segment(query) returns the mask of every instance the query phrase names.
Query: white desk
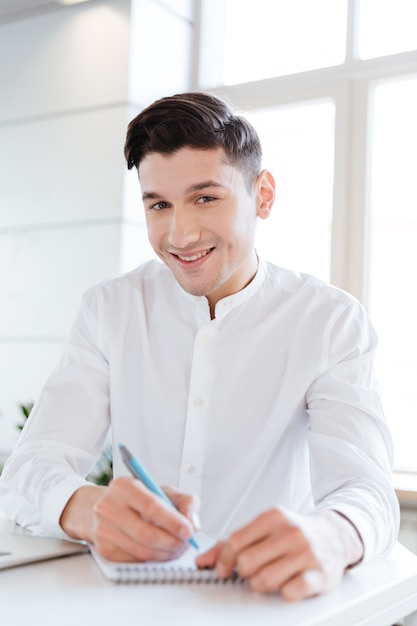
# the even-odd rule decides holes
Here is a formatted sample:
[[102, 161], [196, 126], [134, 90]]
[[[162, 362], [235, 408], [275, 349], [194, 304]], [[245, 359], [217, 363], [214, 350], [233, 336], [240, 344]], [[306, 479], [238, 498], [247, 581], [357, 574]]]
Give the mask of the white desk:
[[30, 624], [46, 626], [123, 626], [127, 624], [158, 626], [178, 625], [183, 626], [318, 626], [390, 626], [407, 614], [406, 626], [417, 626], [417, 557], [398, 544], [390, 558], [362, 565], [346, 575], [340, 587], [333, 593], [295, 604], [285, 603], [278, 594], [267, 596], [255, 594], [245, 587], [237, 585], [114, 585], [103, 578], [89, 553], [0, 571], [0, 623], [5, 626], [21, 626]]

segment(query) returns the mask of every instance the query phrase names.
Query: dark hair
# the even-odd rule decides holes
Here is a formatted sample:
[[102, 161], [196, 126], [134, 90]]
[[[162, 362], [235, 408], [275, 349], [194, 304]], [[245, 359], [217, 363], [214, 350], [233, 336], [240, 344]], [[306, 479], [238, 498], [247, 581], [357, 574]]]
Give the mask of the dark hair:
[[150, 152], [170, 154], [184, 147], [200, 149], [210, 149], [223, 148], [227, 159], [233, 165], [237, 167], [249, 178], [247, 182], [251, 185], [261, 170], [262, 149], [258, 135], [250, 123], [244, 118], [236, 114], [227, 102], [213, 95], [202, 92], [189, 92], [159, 99], [144, 109], [129, 123], [124, 150], [128, 168], [138, 167], [142, 159]]

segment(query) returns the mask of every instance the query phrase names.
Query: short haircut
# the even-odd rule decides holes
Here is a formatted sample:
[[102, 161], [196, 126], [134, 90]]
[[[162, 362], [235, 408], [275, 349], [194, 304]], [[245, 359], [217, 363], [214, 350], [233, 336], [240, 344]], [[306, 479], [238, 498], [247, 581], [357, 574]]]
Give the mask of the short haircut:
[[222, 148], [229, 163], [241, 170], [246, 179], [248, 187], [252, 185], [261, 170], [262, 152], [260, 141], [257, 132], [245, 118], [236, 114], [230, 105], [219, 97], [203, 92], [189, 92], [159, 99], [144, 109], [129, 123], [124, 150], [128, 169], [138, 168], [142, 159], [149, 153], [172, 154], [184, 147], [207, 150]]

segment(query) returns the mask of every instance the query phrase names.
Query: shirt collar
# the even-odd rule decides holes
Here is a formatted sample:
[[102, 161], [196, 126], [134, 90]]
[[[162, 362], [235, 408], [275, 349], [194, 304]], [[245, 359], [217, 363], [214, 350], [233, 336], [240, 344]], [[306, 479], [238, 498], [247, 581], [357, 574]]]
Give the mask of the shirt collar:
[[[258, 290], [264, 282], [266, 275], [266, 265], [264, 260], [258, 256], [258, 266], [256, 274], [250, 283], [243, 289], [222, 299], [216, 304], [215, 311], [215, 319], [220, 320], [232, 310], [249, 300]], [[198, 311], [205, 316], [209, 314], [209, 305], [206, 296], [195, 296], [186, 292], [178, 283], [178, 287], [187, 299], [193, 302]]]

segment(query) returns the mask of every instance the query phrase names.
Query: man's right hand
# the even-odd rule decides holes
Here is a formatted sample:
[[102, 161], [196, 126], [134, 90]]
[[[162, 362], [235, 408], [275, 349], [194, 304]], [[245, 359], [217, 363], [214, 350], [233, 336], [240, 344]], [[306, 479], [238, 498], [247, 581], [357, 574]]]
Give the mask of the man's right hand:
[[128, 477], [121, 477], [113, 480], [107, 488], [93, 485], [83, 487], [76, 491], [67, 503], [60, 520], [61, 527], [70, 537], [86, 540], [94, 544], [97, 550], [107, 559], [117, 561], [144, 561], [151, 560], [164, 561], [176, 558], [185, 550], [187, 541], [198, 528], [196, 516], [199, 505], [198, 498], [178, 492], [173, 488], [163, 488], [177, 509], [169, 507], [161, 498], [150, 492], [139, 480]]

